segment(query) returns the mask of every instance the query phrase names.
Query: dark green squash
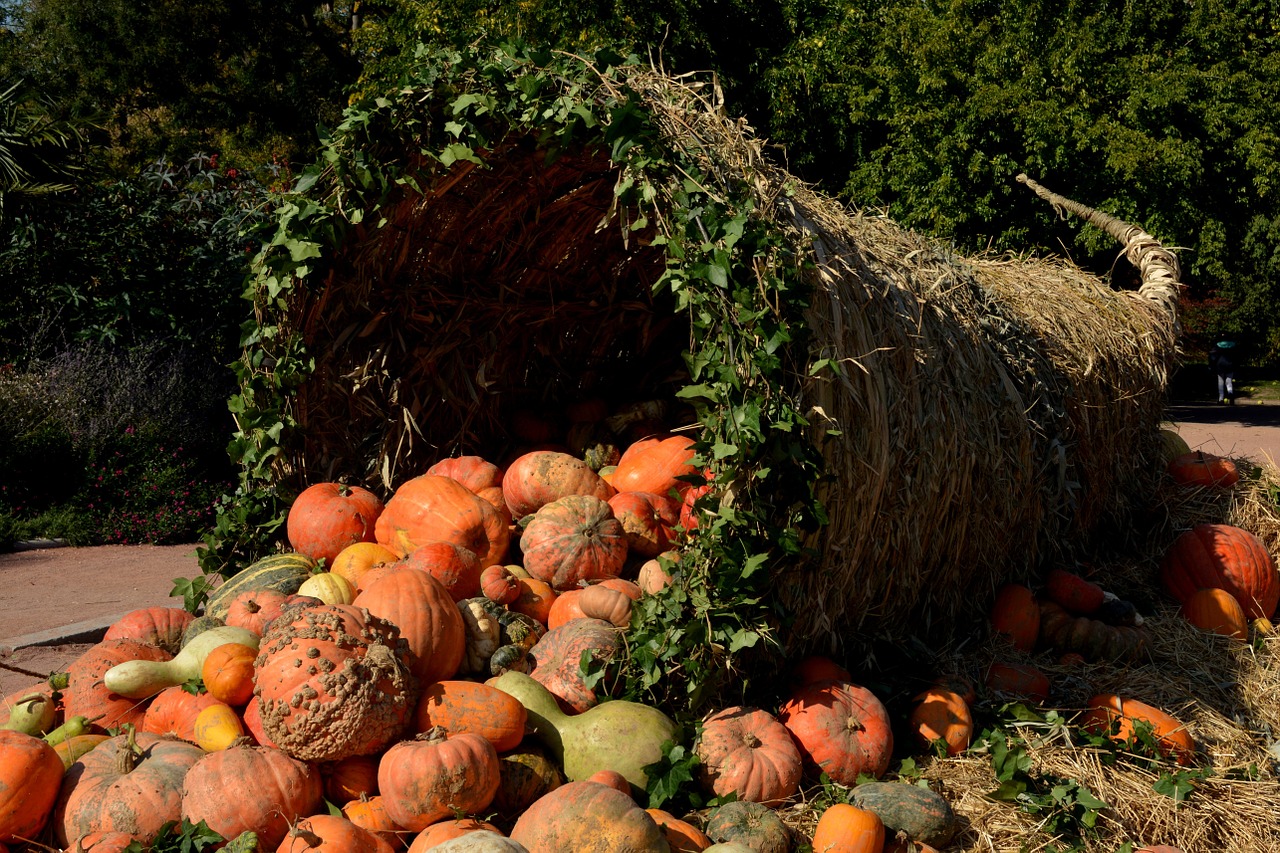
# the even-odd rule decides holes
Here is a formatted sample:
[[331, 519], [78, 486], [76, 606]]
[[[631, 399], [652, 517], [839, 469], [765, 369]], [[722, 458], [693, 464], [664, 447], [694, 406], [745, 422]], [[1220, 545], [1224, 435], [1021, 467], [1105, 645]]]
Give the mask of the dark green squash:
[[851, 792], [851, 803], [859, 808], [871, 811], [878, 815], [884, 824], [887, 836], [899, 831], [904, 832], [914, 840], [940, 848], [948, 844], [958, 831], [959, 826], [954, 813], [946, 799], [930, 789], [910, 784], [887, 782], [870, 782], [857, 785]]
[[757, 853], [788, 853], [793, 846], [790, 831], [774, 810], [762, 804], [748, 801], [733, 801], [717, 808], [708, 817], [705, 829], [707, 835], [717, 842], [735, 842], [746, 846]]
[[297, 552], [271, 555], [255, 562], [224, 582], [207, 597], [204, 615], [225, 619], [232, 600], [242, 592], [269, 589], [277, 590], [287, 595], [295, 594], [305, 580], [313, 574], [316, 563], [309, 558]]

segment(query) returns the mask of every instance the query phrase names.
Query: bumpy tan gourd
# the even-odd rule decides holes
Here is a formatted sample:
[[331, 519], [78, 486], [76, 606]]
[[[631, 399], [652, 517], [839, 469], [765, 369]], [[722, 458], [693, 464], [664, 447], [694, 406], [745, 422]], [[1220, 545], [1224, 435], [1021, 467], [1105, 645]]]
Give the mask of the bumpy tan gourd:
[[403, 660], [407, 647], [392, 624], [351, 605], [323, 605], [302, 609], [276, 621], [263, 638], [257, 662], [256, 689], [264, 731], [278, 747], [294, 758], [309, 761], [335, 761], [349, 756], [378, 753], [401, 734], [416, 701], [418, 685]]

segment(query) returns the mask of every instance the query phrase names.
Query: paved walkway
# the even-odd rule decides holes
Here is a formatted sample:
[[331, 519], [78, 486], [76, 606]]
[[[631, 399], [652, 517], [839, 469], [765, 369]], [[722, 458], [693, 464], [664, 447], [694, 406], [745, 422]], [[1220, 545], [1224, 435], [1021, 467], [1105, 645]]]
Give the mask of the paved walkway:
[[1280, 465], [1280, 405], [1274, 402], [1263, 404], [1242, 400], [1232, 407], [1213, 403], [1181, 404], [1169, 406], [1168, 415], [1179, 433], [1193, 450], [1200, 450], [1220, 456], [1247, 457], [1261, 464]]

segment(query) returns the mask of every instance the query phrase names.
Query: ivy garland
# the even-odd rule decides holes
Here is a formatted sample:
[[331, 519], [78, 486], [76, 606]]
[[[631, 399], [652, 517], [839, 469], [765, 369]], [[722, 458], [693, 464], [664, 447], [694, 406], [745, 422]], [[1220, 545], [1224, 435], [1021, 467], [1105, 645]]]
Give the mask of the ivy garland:
[[295, 294], [321, 283], [329, 256], [357, 224], [380, 227], [379, 209], [404, 183], [417, 190], [405, 159], [416, 152], [442, 172], [461, 160], [485, 166], [477, 151], [493, 150], [504, 138], [532, 136], [547, 151], [593, 148], [607, 151], [622, 172], [615, 191], [619, 208], [638, 218], [623, 226], [636, 230], [654, 224], [667, 266], [652, 288], [673, 294], [678, 310], [689, 315], [695, 349], [685, 354], [691, 383], [679, 393], [695, 408], [703, 429], [695, 462], [712, 472], [712, 490], [699, 504], [710, 512], [682, 559], [674, 584], [662, 595], [643, 598], [632, 621], [623, 673], [628, 697], [659, 702], [679, 716], [694, 714], [730, 683], [745, 691], [744, 659], [780, 649], [785, 617], [772, 590], [802, 558], [804, 536], [825, 521], [813, 490], [822, 463], [796, 390], [809, 358], [804, 313], [810, 287], [803, 272], [804, 261], [754, 199], [746, 173], [728, 181], [702, 167], [709, 152], [690, 151], [663, 133], [640, 92], [627, 81], [650, 69], [604, 50], [587, 59], [512, 46], [491, 50], [429, 52], [420, 47], [416, 66], [395, 93], [353, 106], [323, 146], [321, 159], [279, 204], [273, 227], [256, 256], [246, 297], [254, 301], [254, 319], [243, 328], [243, 357], [236, 367], [242, 390], [229, 401], [238, 427], [228, 451], [241, 468], [236, 493], [226, 497], [200, 557], [204, 572], [229, 574], [278, 545], [289, 497], [277, 485], [279, 460], [296, 426], [287, 402], [315, 367], [298, 333], [282, 321]]

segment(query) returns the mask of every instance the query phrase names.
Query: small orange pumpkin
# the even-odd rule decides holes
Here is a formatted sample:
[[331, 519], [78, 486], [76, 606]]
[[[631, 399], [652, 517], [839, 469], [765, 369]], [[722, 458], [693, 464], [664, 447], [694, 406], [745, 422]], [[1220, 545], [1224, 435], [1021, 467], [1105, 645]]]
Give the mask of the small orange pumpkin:
[[1089, 699], [1088, 708], [1081, 719], [1081, 725], [1089, 731], [1108, 733], [1114, 726], [1116, 730], [1108, 736], [1113, 740], [1121, 742], [1130, 740], [1135, 734], [1135, 721], [1143, 721], [1150, 725], [1162, 752], [1173, 757], [1180, 764], [1190, 764], [1195, 752], [1195, 742], [1183, 724], [1173, 716], [1157, 708], [1137, 700], [1125, 699], [1113, 694], [1099, 694]]
[[858, 808], [845, 802], [830, 806], [821, 816], [814, 833], [812, 846], [813, 850], [828, 853], [881, 853], [884, 847], [885, 831], [881, 818], [874, 812]]
[[1179, 485], [1207, 487], [1227, 488], [1239, 481], [1239, 474], [1235, 464], [1229, 459], [1200, 451], [1194, 451], [1177, 457], [1168, 464], [1168, 472]]
[[713, 844], [712, 839], [701, 830], [685, 820], [677, 818], [669, 812], [656, 808], [648, 808], [647, 812], [659, 826], [668, 843], [672, 853], [698, 853]]
[[1024, 651], [1031, 651], [1039, 634], [1040, 609], [1031, 590], [1026, 586], [1018, 584], [1007, 584], [999, 590], [990, 613], [990, 620], [995, 631], [1005, 636], [1014, 648]]
[[238, 643], [228, 643], [212, 649], [202, 664], [201, 675], [208, 693], [218, 700], [237, 707], [244, 706], [252, 696], [254, 685], [254, 663], [259, 651], [251, 646]]
[[921, 747], [929, 748], [936, 740], [945, 741], [947, 754], [951, 756], [957, 755], [968, 748], [973, 734], [973, 720], [969, 707], [960, 694], [945, 689], [935, 688], [918, 695], [909, 719], [909, 726], [914, 732]]
[[1183, 616], [1193, 625], [1202, 630], [1242, 640], [1248, 640], [1248, 627], [1244, 612], [1238, 600], [1227, 591], [1216, 588], [1204, 588], [1193, 593], [1184, 603], [1182, 609]]

